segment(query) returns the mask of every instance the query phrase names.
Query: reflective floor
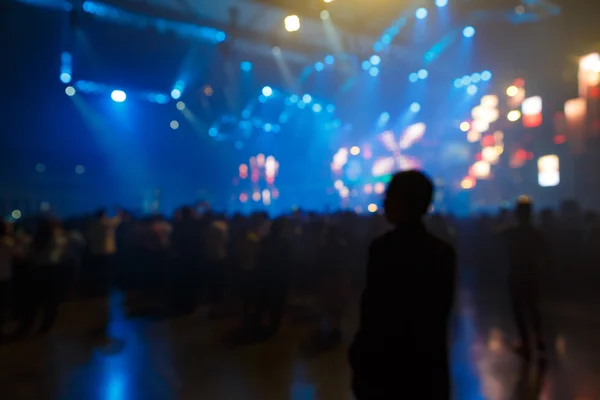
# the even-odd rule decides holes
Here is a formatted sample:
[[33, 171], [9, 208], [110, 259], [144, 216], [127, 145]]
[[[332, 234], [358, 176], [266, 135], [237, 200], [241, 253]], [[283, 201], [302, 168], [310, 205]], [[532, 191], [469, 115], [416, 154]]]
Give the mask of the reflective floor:
[[[259, 400], [351, 399], [345, 347], [323, 353], [307, 352], [308, 340], [318, 325], [318, 319], [292, 312], [280, 333], [272, 340], [255, 345], [235, 346], [226, 339], [240, 322], [234, 317], [213, 323], [200, 313], [193, 316], [167, 320], [153, 320], [141, 317], [124, 318], [122, 296], [114, 293], [111, 297], [111, 331], [116, 340], [108, 350], [102, 350], [88, 333], [94, 328], [97, 303], [93, 301], [63, 304], [57, 328], [51, 334], [32, 338], [0, 348], [0, 386], [3, 399], [117, 400], [144, 399], [255, 399]], [[506, 296], [500, 287], [478, 288], [464, 283], [461, 288], [454, 325], [452, 353], [452, 369], [456, 399], [475, 400], [531, 399], [584, 400], [600, 399], [600, 317], [593, 308], [553, 298], [544, 302], [546, 336], [551, 344], [547, 364], [524, 365], [508, 348], [514, 339], [514, 328], [509, 315]], [[346, 346], [355, 327], [356, 315], [350, 310], [346, 323]]]

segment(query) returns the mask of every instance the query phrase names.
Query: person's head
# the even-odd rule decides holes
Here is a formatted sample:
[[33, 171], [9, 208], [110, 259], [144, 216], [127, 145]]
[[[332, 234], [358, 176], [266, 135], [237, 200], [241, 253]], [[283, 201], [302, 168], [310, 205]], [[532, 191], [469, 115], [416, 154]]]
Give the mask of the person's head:
[[420, 220], [427, 211], [433, 198], [434, 186], [431, 180], [422, 172], [415, 170], [411, 170], [395, 174], [388, 186], [386, 193], [384, 202], [385, 214], [389, 222], [395, 225], [408, 222], [416, 222]]
[[525, 196], [521, 196], [517, 199], [517, 203], [515, 209], [515, 214], [517, 219], [520, 224], [531, 224], [533, 215], [533, 204], [531, 198]]

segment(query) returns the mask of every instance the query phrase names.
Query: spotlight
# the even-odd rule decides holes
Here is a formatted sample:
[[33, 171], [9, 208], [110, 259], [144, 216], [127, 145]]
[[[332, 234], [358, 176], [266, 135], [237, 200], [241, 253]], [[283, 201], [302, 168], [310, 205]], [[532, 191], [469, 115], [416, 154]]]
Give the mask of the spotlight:
[[329, 104], [328, 106], [327, 104], [326, 110], [327, 108], [327, 112], [332, 113], [335, 111], [335, 106], [333, 104]]
[[436, 0], [435, 3], [437, 7], [441, 8], [447, 6], [448, 2], [448, 0]]
[[322, 62], [318, 62], [316, 63], [315, 64], [315, 70], [319, 72], [324, 70], [324, 66], [325, 67], [323, 63]]
[[78, 165], [77, 167], [76, 165], [75, 172], [76, 174], [81, 175], [84, 173], [85, 173], [85, 167], [82, 165]]
[[291, 15], [286, 17], [284, 21], [285, 29], [289, 32], [295, 32], [299, 30], [300, 28], [300, 18], [296, 15]]
[[315, 113], [318, 113], [322, 111], [322, 106], [319, 104], [314, 104], [312, 108]]
[[370, 61], [366, 60], [364, 61], [363, 61], [361, 65], [362, 69], [366, 71], [370, 69], [371, 68], [371, 64]]
[[262, 89], [262, 93], [265, 97], [269, 97], [273, 95], [273, 91], [271, 87], [267, 86], [266, 86]]
[[380, 64], [381, 60], [380, 56], [376, 55], [374, 55], [370, 57], [370, 63], [374, 66], [376, 66]]
[[335, 60], [334, 56], [332, 55], [327, 55], [324, 59], [325, 63], [329, 65], [330, 65], [334, 64]]
[[306, 104], [310, 103], [312, 100], [312, 96], [308, 94], [306, 94], [302, 97], [302, 101]]
[[181, 96], [181, 91], [178, 89], [176, 88], [171, 91], [171, 97], [176, 100], [177, 98], [178, 100]]
[[475, 32], [475, 28], [471, 26], [468, 26], [463, 29], [463, 36], [467, 38], [470, 38], [474, 36], [476, 31]]
[[507, 88], [506, 93], [509, 97], [513, 97], [517, 95], [519, 93], [519, 89], [515, 86], [511, 86]]
[[251, 62], [245, 61], [243, 62], [242, 62], [240, 66], [241, 70], [245, 72], [249, 72], [252, 71], [253, 66]]
[[492, 76], [492, 74], [491, 72], [486, 70], [481, 73], [481, 78], [483, 81], [487, 81], [491, 80]]
[[120, 103], [125, 101], [127, 96], [125, 92], [120, 90], [113, 90], [111, 94], [111, 99], [116, 102]]
[[418, 81], [419, 78], [417, 73], [411, 73], [408, 78], [410, 82], [414, 83]]
[[458, 78], [454, 80], [454, 86], [455, 88], [459, 88], [463, 86], [462, 79], [460, 78]]
[[507, 119], [512, 122], [518, 121], [521, 117], [521, 112], [517, 110], [512, 110], [514, 111], [510, 111], [507, 116]]
[[272, 50], [273, 55], [278, 56], [280, 56], [282, 52], [280, 48], [280, 47], [275, 46], [277, 47], [273, 47]]
[[470, 123], [465, 121], [460, 124], [460, 127], [461, 131], [465, 132], [469, 131], [471, 127]]
[[65, 72], [64, 72], [60, 74], [60, 78], [61, 82], [66, 83], [64, 84], [70, 83], [72, 78], [70, 74]]
[[427, 78], [428, 76], [428, 71], [426, 69], [422, 69], [418, 71], [418, 75], [417, 73], [419, 79], [423, 79], [423, 80]]
[[410, 107], [410, 111], [414, 113], [418, 113], [420, 111], [421, 107], [419, 103], [415, 102], [413, 102]]
[[472, 84], [467, 87], [467, 93], [470, 95], [475, 95], [477, 93], [478, 89], [476, 85], [475, 85]]
[[378, 76], [379, 72], [379, 68], [375, 67], [371, 67], [373, 68], [370, 68], [369, 73], [372, 77], [374, 77]]
[[323, 10], [322, 12], [321, 10], [320, 16], [322, 20], [328, 20], [330, 18], [330, 14], [327, 10]]
[[182, 101], [178, 101], [176, 104], [176, 108], [181, 111], [185, 109], [185, 103]]
[[216, 137], [218, 135], [218, 131], [217, 129], [213, 127], [214, 128], [210, 128], [208, 132], [209, 136], [214, 137]]
[[423, 8], [419, 8], [418, 10], [417, 8], [415, 15], [417, 19], [424, 19], [427, 17], [428, 13], [427, 9]]
[[170, 128], [173, 130], [175, 130], [179, 128], [179, 122], [175, 120], [172, 120], [170, 123]]
[[67, 86], [65, 89], [65, 93], [69, 96], [73, 96], [76, 92], [75, 88], [71, 86]]

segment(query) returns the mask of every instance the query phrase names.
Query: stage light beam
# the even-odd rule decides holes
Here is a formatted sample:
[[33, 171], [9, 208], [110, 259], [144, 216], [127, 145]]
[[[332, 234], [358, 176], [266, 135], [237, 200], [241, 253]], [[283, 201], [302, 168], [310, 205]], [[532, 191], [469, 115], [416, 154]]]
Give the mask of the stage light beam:
[[300, 18], [296, 15], [290, 15], [285, 18], [284, 22], [285, 28], [288, 32], [295, 32], [299, 30], [301, 25], [300, 20]]
[[417, 19], [424, 19], [428, 16], [428, 12], [426, 8], [419, 8], [418, 10], [417, 8], [415, 15]]
[[463, 29], [463, 36], [466, 38], [470, 38], [474, 36], [476, 32], [475, 28], [471, 26], [468, 26]]
[[111, 94], [111, 99], [115, 102], [121, 103], [125, 101], [127, 97], [125, 92], [121, 90], [113, 90]]
[[262, 88], [262, 93], [265, 97], [269, 97], [273, 95], [273, 91], [271, 87], [267, 86], [266, 86]]

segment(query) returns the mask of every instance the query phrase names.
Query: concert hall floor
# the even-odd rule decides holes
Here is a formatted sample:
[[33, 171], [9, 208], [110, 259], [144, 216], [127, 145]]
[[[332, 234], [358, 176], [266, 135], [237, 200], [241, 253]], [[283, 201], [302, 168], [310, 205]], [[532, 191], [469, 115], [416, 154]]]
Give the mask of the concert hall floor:
[[[278, 334], [273, 340], [251, 345], [236, 346], [225, 340], [239, 323], [238, 318], [227, 318], [218, 322], [212, 322], [200, 315], [164, 320], [135, 317], [125, 318], [122, 309], [122, 296], [116, 294], [111, 297], [111, 333], [117, 340], [111, 353], [100, 351], [88, 333], [94, 322], [96, 300], [62, 304], [57, 327], [48, 335], [39, 335], [0, 348], [0, 386], [3, 399], [117, 400], [188, 399], [240, 400], [249, 399], [266, 400], [351, 399], [346, 349], [355, 328], [356, 313], [349, 310], [343, 347], [323, 353], [307, 352], [308, 340], [316, 328], [318, 319], [289, 316]], [[600, 399], [600, 317], [594, 308], [552, 298], [544, 303], [544, 315], [549, 347], [547, 364], [525, 366], [509, 349], [515, 334], [505, 293], [499, 288], [476, 290], [461, 287], [453, 324], [452, 369], [455, 398], [469, 400], [535, 399], [535, 395], [514, 397], [517, 391], [534, 389], [539, 377], [540, 399], [583, 400]]]

